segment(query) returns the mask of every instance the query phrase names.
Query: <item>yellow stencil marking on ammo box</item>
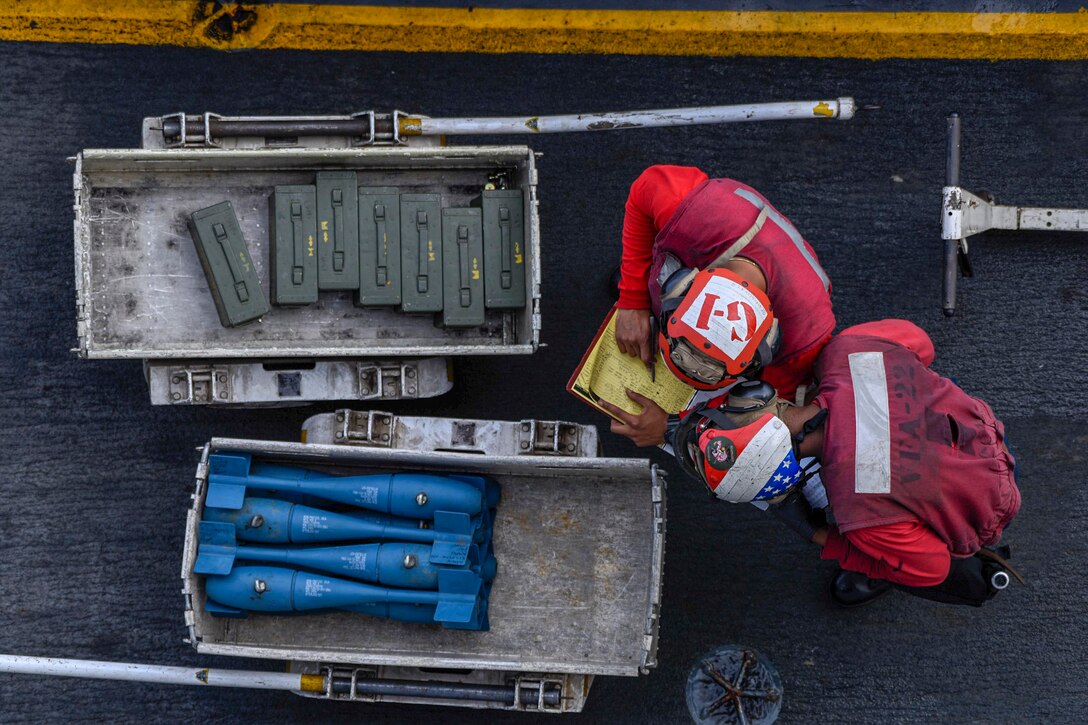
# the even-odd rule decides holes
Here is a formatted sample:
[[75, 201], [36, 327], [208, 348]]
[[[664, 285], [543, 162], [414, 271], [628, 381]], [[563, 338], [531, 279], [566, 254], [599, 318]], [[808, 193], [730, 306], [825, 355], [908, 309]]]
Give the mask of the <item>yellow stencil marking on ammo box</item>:
[[[514, 9], [239, 3], [210, 0], [159, 0], [155, 2], [103, 2], [99, 0], [24, 0], [16, 3], [0, 3], [0, 40], [186, 46], [232, 50], [241, 48], [484, 53], [568, 53], [703, 56], [781, 56], [838, 58], [1088, 59], [1088, 13], [820, 12]], [[401, 134], [418, 133], [418, 119], [401, 119]]]

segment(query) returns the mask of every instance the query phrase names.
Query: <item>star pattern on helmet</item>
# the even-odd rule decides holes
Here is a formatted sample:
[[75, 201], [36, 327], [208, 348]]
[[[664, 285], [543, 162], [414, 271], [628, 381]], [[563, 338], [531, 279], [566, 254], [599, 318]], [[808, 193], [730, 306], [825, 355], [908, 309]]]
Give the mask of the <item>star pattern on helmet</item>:
[[801, 479], [802, 472], [794, 454], [791, 450], [783, 459], [774, 473], [768, 480], [767, 484], [756, 494], [755, 500], [765, 500], [773, 498], [787, 491]]

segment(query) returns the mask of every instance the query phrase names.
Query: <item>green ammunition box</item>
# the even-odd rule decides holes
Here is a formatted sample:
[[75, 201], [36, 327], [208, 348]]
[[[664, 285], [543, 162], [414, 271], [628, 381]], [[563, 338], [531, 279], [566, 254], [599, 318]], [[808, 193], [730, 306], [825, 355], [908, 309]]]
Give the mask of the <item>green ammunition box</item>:
[[481, 210], [474, 208], [448, 208], [442, 210], [443, 255], [444, 261], [443, 279], [444, 301], [442, 313], [442, 324], [447, 327], [475, 327], [484, 324], [484, 305], [483, 252]]
[[486, 307], [498, 309], [522, 308], [526, 305], [525, 288], [525, 240], [523, 191], [514, 189], [501, 190], [486, 190], [482, 192], [481, 204], [482, 208]]
[[188, 225], [214, 300], [221, 324], [227, 327], [233, 327], [257, 319], [269, 310], [233, 207], [228, 200], [216, 205], [196, 211], [191, 215]]
[[401, 194], [400, 199], [401, 233], [402, 289], [401, 309], [406, 312], [439, 312], [442, 308], [443, 296], [442, 275], [441, 197], [437, 194]]
[[318, 285], [320, 290], [353, 290], [359, 287], [358, 211], [357, 180], [355, 172], [317, 172], [316, 177], [317, 211], [319, 240], [318, 247]]
[[355, 303], [361, 306], [396, 305], [401, 304], [401, 232], [399, 194], [395, 187], [360, 187], [358, 191], [360, 256], [360, 284]]
[[292, 186], [277, 186], [271, 199], [270, 210], [270, 266], [271, 302], [277, 305], [306, 305], [318, 301], [317, 234], [315, 186], [306, 185]]

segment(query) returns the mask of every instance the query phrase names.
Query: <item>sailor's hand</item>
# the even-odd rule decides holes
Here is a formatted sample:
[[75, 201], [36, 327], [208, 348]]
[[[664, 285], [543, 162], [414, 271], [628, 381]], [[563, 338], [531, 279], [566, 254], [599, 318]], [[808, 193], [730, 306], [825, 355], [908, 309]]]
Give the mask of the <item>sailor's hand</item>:
[[652, 400], [628, 389], [627, 394], [630, 399], [642, 406], [642, 413], [635, 415], [604, 401], [600, 401], [600, 405], [619, 419], [612, 422], [611, 432], [626, 436], [639, 447], [658, 446], [664, 442], [667, 425], [668, 413]]
[[619, 350], [626, 354], [641, 358], [648, 366], [651, 362], [651, 342], [650, 309], [618, 309], [615, 316], [616, 324], [616, 339]]

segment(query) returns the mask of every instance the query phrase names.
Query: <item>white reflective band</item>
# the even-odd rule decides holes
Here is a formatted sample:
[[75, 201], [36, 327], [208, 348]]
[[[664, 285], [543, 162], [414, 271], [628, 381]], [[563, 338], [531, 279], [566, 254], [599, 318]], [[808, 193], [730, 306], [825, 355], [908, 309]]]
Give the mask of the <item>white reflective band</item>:
[[716, 497], [734, 502], [750, 502], [765, 486], [792, 448], [788, 430], [779, 419], [775, 418], [761, 428], [743, 449], [715, 492]]
[[[803, 238], [793, 225], [786, 219], [775, 211], [767, 207], [768, 215], [789, 237], [820, 279], [825, 290], [829, 290], [830, 282], [824, 270], [805, 246]], [[762, 200], [753, 193], [745, 189], [736, 189], [734, 193], [738, 196], [750, 202], [758, 209], [762, 211], [766, 206]]]
[[722, 277], [711, 277], [681, 318], [683, 322], [698, 333], [733, 360], [738, 360], [755, 332], [764, 323], [768, 313], [762, 302], [746, 288], [730, 279]]
[[890, 436], [889, 400], [883, 352], [857, 352], [848, 356], [854, 395], [855, 433], [855, 493], [885, 494], [890, 492], [891, 483]]
[[726, 264], [739, 254], [752, 240], [755, 236], [762, 228], [768, 216], [769, 208], [765, 204], [750, 228], [729, 247], [706, 267], [708, 269], [718, 267]]

